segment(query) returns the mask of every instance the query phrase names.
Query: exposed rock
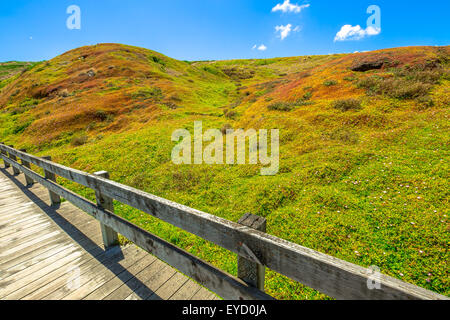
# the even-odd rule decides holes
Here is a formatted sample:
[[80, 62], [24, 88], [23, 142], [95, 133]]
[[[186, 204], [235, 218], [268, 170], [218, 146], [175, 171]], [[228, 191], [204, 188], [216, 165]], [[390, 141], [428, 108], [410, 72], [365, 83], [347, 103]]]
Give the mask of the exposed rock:
[[94, 77], [96, 74], [97, 73], [93, 70], [91, 68], [88, 72], [87, 70], [87, 75], [90, 77]]
[[384, 66], [385, 62], [384, 60], [380, 60], [378, 61], [361, 61], [354, 64], [350, 69], [353, 71], [363, 72], [371, 70], [381, 69]]

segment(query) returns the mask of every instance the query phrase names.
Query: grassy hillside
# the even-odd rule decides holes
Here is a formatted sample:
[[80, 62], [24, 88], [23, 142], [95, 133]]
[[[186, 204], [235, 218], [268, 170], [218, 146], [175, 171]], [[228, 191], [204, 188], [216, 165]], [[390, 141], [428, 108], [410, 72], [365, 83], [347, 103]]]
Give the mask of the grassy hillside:
[[[448, 252], [449, 234], [449, 121], [450, 90], [449, 63], [450, 47], [417, 47], [390, 49], [365, 53], [251, 60], [187, 62], [175, 60], [150, 50], [117, 44], [103, 44], [73, 50], [6, 79], [7, 83], [0, 87], [0, 140], [40, 155], [52, 155], [55, 161], [88, 172], [109, 170], [112, 179], [174, 201], [235, 221], [247, 211], [268, 218], [268, 233], [363, 266], [377, 265], [384, 273], [449, 296]], [[260, 165], [176, 165], [171, 162], [171, 133], [178, 128], [192, 129], [195, 120], [202, 120], [204, 128], [280, 129], [280, 173], [275, 176], [260, 176]], [[115, 204], [118, 214], [227, 271], [236, 274], [236, 257], [221, 248], [123, 205]], [[268, 270], [266, 290], [278, 299], [323, 299], [327, 297]], [[92, 192], [62, 179], [64, 185], [92, 199]]]

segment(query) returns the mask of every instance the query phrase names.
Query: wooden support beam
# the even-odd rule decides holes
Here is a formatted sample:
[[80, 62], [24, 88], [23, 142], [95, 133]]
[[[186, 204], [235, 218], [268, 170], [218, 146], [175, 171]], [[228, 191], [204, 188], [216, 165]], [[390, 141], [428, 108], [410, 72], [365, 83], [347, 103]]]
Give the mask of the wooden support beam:
[[[27, 186], [31, 185], [35, 184], [34, 183], [33, 179], [30, 178], [28, 174], [27, 176], [25, 173], [25, 177]], [[23, 159], [21, 159], [21, 162], [24, 167], [26, 167], [31, 170], [31, 166], [29, 162]], [[20, 151], [26, 153], [26, 149], [20, 149]]]
[[[256, 263], [243, 257], [238, 255], [238, 278], [244, 281], [248, 284], [259, 289], [259, 290], [264, 291], [265, 275], [265, 269], [264, 265]], [[266, 219], [262, 217], [248, 213], [244, 214], [238, 222], [238, 223], [242, 225], [262, 232], [266, 232]], [[246, 253], [256, 256], [254, 257], [259, 260], [257, 256], [259, 253], [252, 252], [243, 241], [242, 245], [246, 251], [251, 251]]]
[[[5, 169], [10, 167], [10, 164], [4, 160], [4, 167]], [[1, 148], [0, 153], [6, 156], [9, 154], [4, 150], [2, 149]], [[0, 142], [0, 145], [4, 145], [3, 141], [1, 144]]]
[[[107, 226], [100, 222], [101, 230], [103, 238], [105, 249], [115, 246], [119, 244], [118, 233], [111, 228]], [[114, 212], [113, 199], [106, 196], [99, 191], [95, 190], [97, 205], [101, 208], [105, 210], [109, 211], [113, 213]], [[94, 173], [94, 175], [108, 179], [109, 179], [109, 172], [105, 171], [101, 171]]]
[[[9, 154], [9, 158], [15, 161], [17, 161], [17, 157], [14, 154], [10, 153]], [[13, 174], [15, 175], [19, 175], [20, 173], [20, 172], [17, 168], [13, 167]], [[14, 146], [13, 145], [9, 145], [9, 147], [14, 148]]]
[[[56, 205], [61, 203], [61, 200], [59, 195], [50, 190], [49, 189], [49, 194], [51, 202], [51, 205]], [[54, 182], [56, 182], [56, 175], [52, 172], [44, 169], [44, 172], [45, 178]], [[42, 159], [51, 161], [51, 156], [43, 156]]]

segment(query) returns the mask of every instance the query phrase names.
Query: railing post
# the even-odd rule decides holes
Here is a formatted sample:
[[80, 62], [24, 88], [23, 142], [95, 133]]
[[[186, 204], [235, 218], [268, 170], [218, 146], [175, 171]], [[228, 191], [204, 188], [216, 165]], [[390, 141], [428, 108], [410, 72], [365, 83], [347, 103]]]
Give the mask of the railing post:
[[[112, 229], [104, 224], [100, 223], [102, 234], [105, 249], [116, 245], [119, 243], [118, 236], [117, 232]], [[99, 190], [95, 190], [96, 200], [98, 206], [113, 213], [114, 211], [113, 200], [103, 194]], [[105, 171], [100, 171], [93, 174], [103, 178], [109, 179], [109, 172]]]
[[[49, 190], [49, 194], [51, 202], [51, 206], [52, 205], [60, 204], [61, 202], [60, 196], [53, 192]], [[45, 178], [54, 182], [56, 182], [56, 178], [55, 174], [51, 172], [44, 169]], [[51, 161], [51, 156], [43, 156], [42, 159]]]
[[[14, 175], [18, 175], [20, 174], [20, 170], [19, 170], [15, 167], [13, 165], [13, 173]], [[16, 156], [10, 153], [9, 154], [9, 158], [14, 161], [18, 161], [17, 160]], [[8, 147], [15, 148], [13, 147], [15, 146], [11, 145]]]
[[[33, 179], [25, 174], [25, 177], [27, 186], [29, 185], [33, 185], [34, 183]], [[21, 162], [23, 166], [31, 170], [31, 166], [29, 162], [24, 160], [25, 159], [21, 159]], [[27, 152], [26, 149], [20, 149], [20, 151], [25, 153]]]
[[[10, 166], [10, 164], [5, 161], [4, 160], [4, 165], [5, 169], [9, 168]], [[8, 153], [6, 151], [2, 150], [1, 149], [1, 154], [5, 155], [3, 156], [8, 156]], [[1, 144], [4, 145], [3, 141]]]
[[[250, 285], [256, 287], [262, 291], [264, 291], [265, 273], [265, 268], [264, 266], [249, 260], [238, 255], [238, 277]], [[266, 233], [266, 218], [258, 216], [248, 213], [246, 213], [238, 222], [240, 224]], [[250, 250], [247, 246], [245, 250]]]

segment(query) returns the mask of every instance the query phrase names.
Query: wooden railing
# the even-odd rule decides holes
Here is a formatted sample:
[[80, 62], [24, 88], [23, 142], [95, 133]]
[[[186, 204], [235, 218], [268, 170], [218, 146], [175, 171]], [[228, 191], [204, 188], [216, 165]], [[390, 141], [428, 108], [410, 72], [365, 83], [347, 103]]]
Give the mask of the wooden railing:
[[[107, 171], [90, 174], [52, 162], [49, 158], [40, 158], [0, 143], [0, 154], [7, 166], [12, 166], [15, 174], [24, 172], [27, 183], [38, 182], [49, 190], [52, 204], [58, 203], [62, 197], [95, 218], [101, 223], [105, 247], [117, 242], [117, 232], [143, 249], [159, 258], [225, 299], [273, 299], [264, 292], [264, 267], [269, 268], [279, 273], [337, 299], [426, 299], [439, 300], [447, 297], [380, 273], [375, 278], [371, 270], [362, 267], [273, 236], [265, 233], [265, 222], [263, 218], [247, 214], [237, 223], [203, 212], [188, 207], [110, 180]], [[183, 250], [146, 231], [113, 213], [112, 199], [135, 208], [222, 247], [238, 255], [238, 278], [216, 268]], [[96, 204], [64, 188], [56, 183], [55, 175], [59, 176], [94, 190], [97, 200]], [[30, 163], [42, 168], [45, 173], [44, 177], [30, 169]], [[378, 285], [372, 287], [375, 280]]]

